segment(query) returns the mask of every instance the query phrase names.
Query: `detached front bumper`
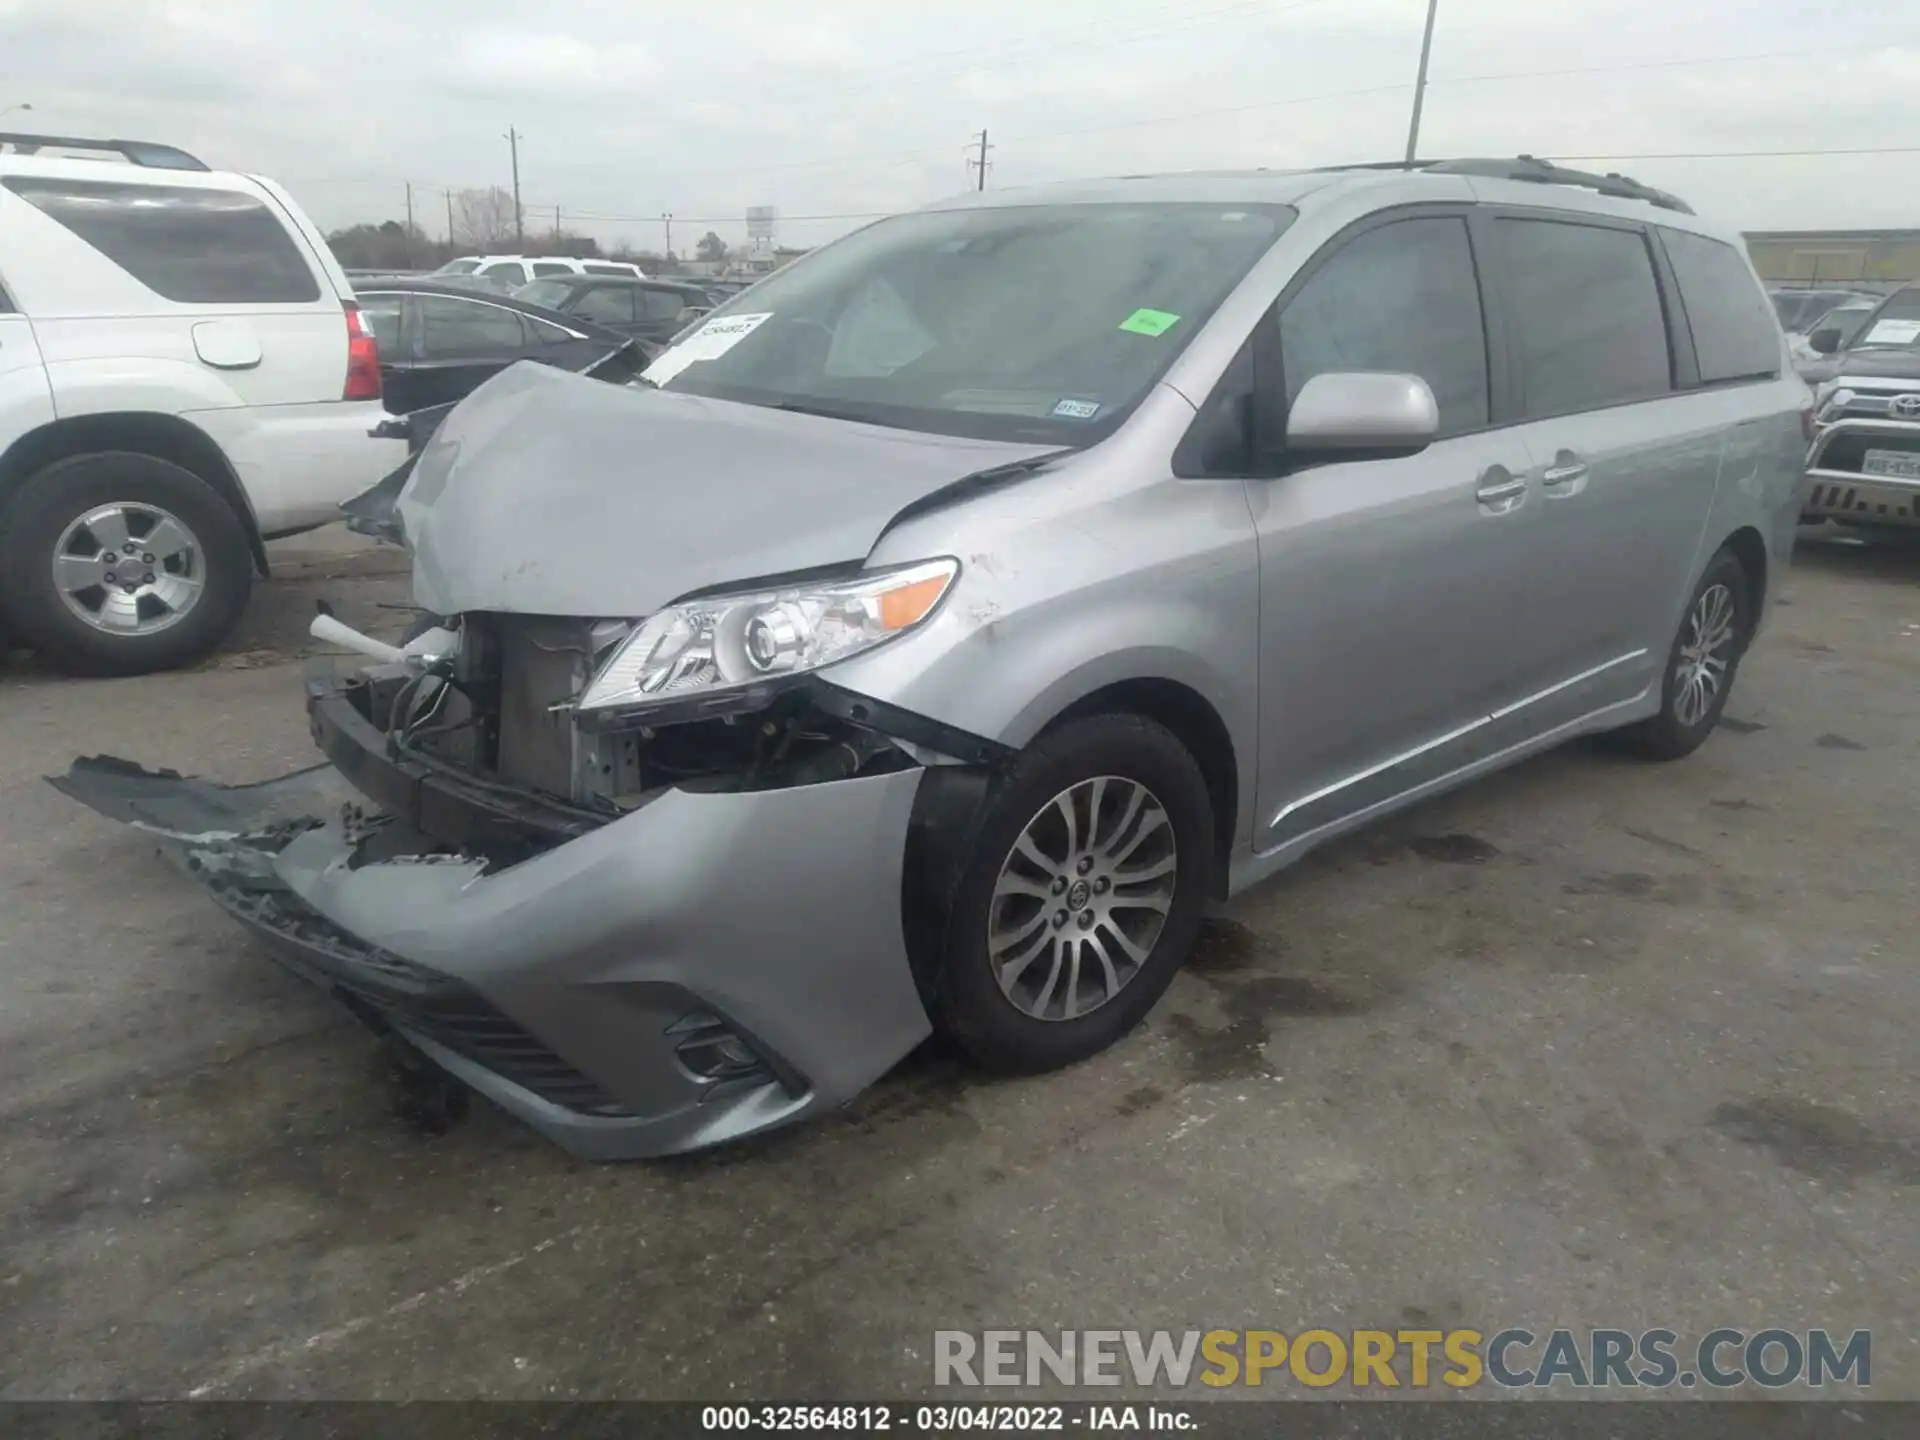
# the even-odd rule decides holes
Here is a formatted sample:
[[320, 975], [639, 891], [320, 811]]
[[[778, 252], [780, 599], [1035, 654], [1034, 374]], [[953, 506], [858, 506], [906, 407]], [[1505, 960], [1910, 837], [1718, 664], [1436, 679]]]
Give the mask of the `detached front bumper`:
[[[921, 769], [741, 794], [669, 790], [611, 822], [388, 756], [382, 737], [327, 680], [310, 681], [309, 702], [316, 738], [331, 761], [386, 813], [363, 812], [325, 768], [238, 790], [106, 760], [80, 761], [55, 787], [92, 808], [165, 837], [219, 905], [271, 944], [289, 968], [327, 989], [372, 1027], [394, 1034], [573, 1153], [589, 1159], [639, 1158], [696, 1149], [795, 1120], [845, 1102], [907, 1054], [931, 1029], [907, 957], [902, 918], [902, 872]], [[501, 846], [545, 847], [502, 867]]]
[[1920, 423], [1884, 418], [1840, 418], [1818, 427], [1808, 455], [1806, 493], [1802, 511], [1803, 521], [1836, 520], [1862, 524], [1920, 528], [1920, 479], [1865, 473], [1863, 468], [1868, 450], [1889, 450], [1912, 456], [1920, 464]]

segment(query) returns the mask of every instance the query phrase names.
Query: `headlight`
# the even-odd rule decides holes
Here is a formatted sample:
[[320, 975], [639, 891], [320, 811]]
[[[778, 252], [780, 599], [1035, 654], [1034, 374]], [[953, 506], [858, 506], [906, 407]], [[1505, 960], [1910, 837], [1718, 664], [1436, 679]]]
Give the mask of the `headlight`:
[[588, 686], [576, 707], [581, 711], [642, 707], [741, 689], [821, 667], [866, 651], [921, 624], [936, 608], [959, 571], [957, 560], [942, 559], [863, 575], [847, 581], [701, 598], [670, 606], [648, 618], [617, 649]]

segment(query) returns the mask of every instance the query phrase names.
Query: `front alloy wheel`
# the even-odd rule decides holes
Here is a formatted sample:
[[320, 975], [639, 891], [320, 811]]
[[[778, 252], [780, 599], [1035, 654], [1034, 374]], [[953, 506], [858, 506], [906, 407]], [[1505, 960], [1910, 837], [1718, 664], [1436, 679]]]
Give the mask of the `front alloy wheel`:
[[994, 891], [989, 937], [990, 962], [1003, 995], [1022, 1013], [1043, 1021], [1072, 1020], [1108, 1004], [1138, 975], [1160, 937], [1174, 898], [1180, 851], [1165, 807], [1146, 785], [1124, 777], [1101, 774], [1060, 792], [1029, 821], [1005, 858]]
[[1108, 712], [1062, 722], [1031, 744], [996, 782], [982, 805], [950, 902], [933, 1007], [935, 1021], [975, 1059], [996, 1070], [1031, 1073], [1074, 1063], [1107, 1047], [1136, 1025], [1163, 993], [1191, 949], [1211, 875], [1216, 841], [1211, 792], [1192, 754], [1169, 729], [1141, 715]]

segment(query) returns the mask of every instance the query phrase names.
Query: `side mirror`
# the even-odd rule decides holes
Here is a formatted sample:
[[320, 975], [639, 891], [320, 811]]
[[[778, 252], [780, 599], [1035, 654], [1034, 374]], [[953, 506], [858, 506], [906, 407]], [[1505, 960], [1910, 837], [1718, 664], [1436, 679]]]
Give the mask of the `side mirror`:
[[676, 323], [685, 324], [702, 317], [710, 313], [711, 307], [690, 305], [682, 307], [676, 318]]
[[1288, 412], [1286, 441], [1289, 452], [1368, 452], [1384, 454], [1414, 454], [1428, 446], [1439, 432], [1438, 404], [1427, 382], [1415, 375], [1383, 372], [1335, 372], [1314, 376], [1303, 386]]
[[1809, 348], [1819, 355], [1833, 355], [1841, 348], [1842, 332], [1838, 327], [1829, 326], [1813, 331], [1807, 341]]

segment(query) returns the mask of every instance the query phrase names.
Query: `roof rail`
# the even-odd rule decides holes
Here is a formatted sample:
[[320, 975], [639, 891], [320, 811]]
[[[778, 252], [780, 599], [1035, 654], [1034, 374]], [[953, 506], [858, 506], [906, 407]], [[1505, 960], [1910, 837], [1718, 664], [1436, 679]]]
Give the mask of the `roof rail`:
[[1457, 174], [1547, 184], [1560, 184], [1587, 188], [1611, 197], [1646, 201], [1654, 206], [1686, 214], [1695, 213], [1689, 205], [1672, 194], [1650, 187], [1616, 172], [1599, 174], [1566, 168], [1547, 160], [1524, 154], [1510, 159], [1480, 158], [1407, 162], [1373, 162], [1364, 164], [1320, 167], [1324, 170], [1420, 170], [1428, 173]]
[[140, 167], [207, 172], [210, 167], [196, 157], [176, 147], [154, 142], [123, 139], [98, 139], [0, 132], [0, 146], [19, 154], [33, 154], [43, 149], [102, 151], [117, 153], [132, 164]]

